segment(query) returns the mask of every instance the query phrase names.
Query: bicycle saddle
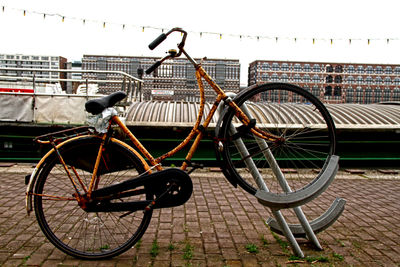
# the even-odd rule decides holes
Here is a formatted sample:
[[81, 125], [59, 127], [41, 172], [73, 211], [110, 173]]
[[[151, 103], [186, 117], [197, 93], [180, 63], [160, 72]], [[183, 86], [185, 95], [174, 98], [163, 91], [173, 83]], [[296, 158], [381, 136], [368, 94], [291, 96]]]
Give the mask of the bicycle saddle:
[[126, 93], [122, 92], [123, 91], [119, 91], [111, 94], [107, 96], [101, 98], [90, 100], [85, 103], [85, 107], [86, 111], [94, 115], [100, 114], [106, 108], [114, 106], [115, 104], [123, 99], [127, 96]]

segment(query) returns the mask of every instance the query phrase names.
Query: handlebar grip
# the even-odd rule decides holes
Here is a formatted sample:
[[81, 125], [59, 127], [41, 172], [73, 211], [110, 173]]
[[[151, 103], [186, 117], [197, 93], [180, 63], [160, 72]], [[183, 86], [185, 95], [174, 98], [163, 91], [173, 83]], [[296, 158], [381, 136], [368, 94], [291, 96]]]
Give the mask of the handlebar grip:
[[148, 47], [152, 50], [155, 48], [168, 37], [167, 36], [165, 33], [163, 33], [155, 39], [152, 43], [150, 43]]
[[161, 65], [161, 61], [158, 61], [156, 62], [149, 68], [145, 71], [147, 73], [145, 74], [149, 74], [151, 73], [157, 68]]

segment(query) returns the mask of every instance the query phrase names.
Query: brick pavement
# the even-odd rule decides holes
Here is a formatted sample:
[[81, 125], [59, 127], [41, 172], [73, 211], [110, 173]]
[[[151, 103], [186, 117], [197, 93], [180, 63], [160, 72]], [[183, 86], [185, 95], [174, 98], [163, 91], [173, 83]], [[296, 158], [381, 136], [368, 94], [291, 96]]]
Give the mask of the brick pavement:
[[[7, 266], [282, 266], [291, 265], [291, 251], [284, 238], [271, 233], [263, 222], [271, 213], [269, 209], [259, 204], [253, 196], [231, 186], [220, 173], [209, 172], [205, 170], [193, 173], [194, 193], [190, 200], [183, 206], [155, 211], [149, 227], [138, 246], [121, 255], [110, 260], [100, 261], [81, 261], [66, 255], [56, 249], [45, 239], [38, 226], [34, 215], [27, 216], [25, 211], [24, 194], [25, 189], [24, 176], [32, 170], [31, 166], [20, 164], [11, 167], [0, 167], [0, 266]], [[334, 225], [318, 235], [324, 251], [316, 251], [307, 241], [299, 239], [300, 246], [310, 261], [320, 259], [313, 263], [296, 263], [297, 265], [330, 266], [400, 266], [400, 193], [400, 176], [369, 171], [363, 174], [349, 174], [341, 170], [337, 178], [323, 195], [302, 208], [309, 219], [317, 217], [327, 208], [337, 196], [345, 198], [347, 203], [344, 213]], [[155, 239], [159, 247], [159, 251], [154, 257], [150, 253]], [[289, 221], [295, 223], [293, 212], [283, 211]], [[250, 248], [258, 250], [258, 252], [249, 252]]]

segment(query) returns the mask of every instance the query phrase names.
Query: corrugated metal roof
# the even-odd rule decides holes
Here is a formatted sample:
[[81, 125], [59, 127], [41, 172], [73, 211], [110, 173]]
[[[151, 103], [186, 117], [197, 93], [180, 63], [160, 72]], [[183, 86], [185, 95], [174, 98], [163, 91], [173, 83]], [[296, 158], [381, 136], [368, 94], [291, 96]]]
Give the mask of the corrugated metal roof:
[[[127, 113], [126, 122], [129, 125], [142, 126], [152, 126], [169, 127], [173, 126], [182, 127], [190, 127], [195, 123], [197, 114], [199, 107], [199, 103], [189, 102], [161, 101], [147, 101], [143, 102], [136, 102], [131, 105]], [[351, 104], [328, 104], [326, 105], [332, 116], [338, 129], [400, 129], [400, 105], [391, 104], [393, 105], [373, 104], [369, 105]], [[269, 104], [270, 105], [255, 104], [253, 103], [248, 105], [249, 110], [256, 119], [267, 125], [269, 124], [273, 125], [292, 124], [292, 127], [301, 127], [305, 124], [311, 124], [317, 127], [323, 125], [322, 117], [315, 115], [310, 105], [301, 105], [287, 104], [278, 106]], [[204, 115], [207, 115], [212, 105], [206, 102]], [[209, 127], [214, 127], [219, 115], [215, 115]]]

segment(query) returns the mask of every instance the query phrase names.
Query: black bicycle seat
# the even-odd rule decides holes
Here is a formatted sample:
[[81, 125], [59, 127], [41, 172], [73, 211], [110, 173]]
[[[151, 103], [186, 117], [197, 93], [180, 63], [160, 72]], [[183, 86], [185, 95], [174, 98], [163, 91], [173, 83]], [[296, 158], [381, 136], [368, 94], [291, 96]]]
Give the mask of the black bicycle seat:
[[85, 103], [85, 107], [86, 111], [94, 115], [100, 114], [106, 108], [114, 106], [115, 104], [123, 99], [127, 96], [126, 93], [122, 92], [123, 91], [119, 91], [111, 94], [107, 96], [101, 98], [90, 100]]

